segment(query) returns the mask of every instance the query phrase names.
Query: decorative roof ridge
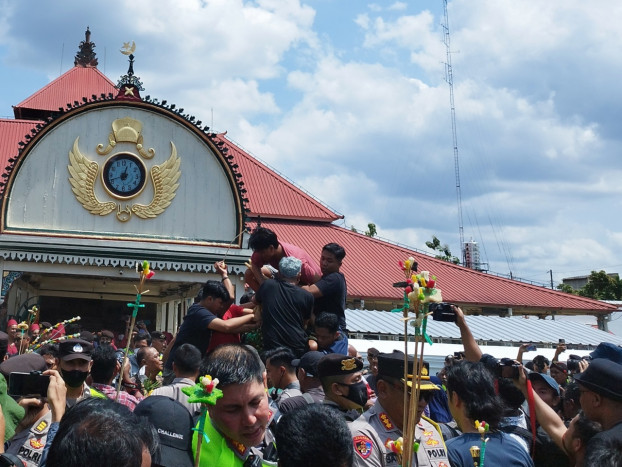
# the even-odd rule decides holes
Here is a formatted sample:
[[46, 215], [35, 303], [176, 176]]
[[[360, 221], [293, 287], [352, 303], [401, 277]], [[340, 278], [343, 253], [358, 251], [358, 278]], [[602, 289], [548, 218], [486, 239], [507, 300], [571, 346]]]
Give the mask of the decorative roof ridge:
[[78, 52], [75, 57], [74, 64], [75, 67], [89, 67], [96, 68], [98, 64], [98, 60], [94, 51], [95, 45], [90, 39], [91, 33], [89, 28], [87, 25], [87, 29], [85, 32], [85, 40], [80, 43]]
[[[248, 161], [256, 166], [261, 168], [279, 180], [288, 190], [296, 192], [310, 201], [332, 218], [332, 222], [344, 218], [344, 216], [329, 207], [323, 202], [291, 180], [279, 172], [279, 171], [257, 157], [226, 136], [228, 132], [216, 133], [216, 137], [235, 147]], [[267, 219], [272, 219], [269, 215], [261, 214], [262, 218]], [[291, 219], [288, 217], [282, 218], [276, 216], [274, 219]]]
[[33, 126], [37, 126], [35, 125], [39, 123], [39, 124], [44, 123], [44, 120], [31, 120], [27, 119], [11, 118], [0, 118], [0, 123], [12, 123], [23, 124], [27, 123], [32, 125]]

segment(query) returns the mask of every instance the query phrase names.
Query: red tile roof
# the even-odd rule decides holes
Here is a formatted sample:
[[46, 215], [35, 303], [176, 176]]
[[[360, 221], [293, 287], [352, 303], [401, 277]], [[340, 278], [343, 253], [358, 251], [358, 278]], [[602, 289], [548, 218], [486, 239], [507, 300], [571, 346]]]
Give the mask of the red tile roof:
[[22, 120], [0, 119], [0, 171], [3, 172], [8, 163], [8, 159], [18, 155], [18, 144], [20, 141], [24, 141], [25, 135], [38, 124], [43, 122], [28, 120]]
[[90, 99], [93, 94], [99, 97], [101, 93], [107, 94], [112, 93], [116, 95], [117, 91], [114, 83], [96, 68], [92, 67], [83, 67], [77, 66], [72, 68], [14, 107], [17, 118], [21, 109], [32, 109], [56, 112], [61, 108], [66, 108], [66, 104], [76, 101], [82, 102], [83, 97]]
[[452, 264], [421, 253], [360, 234], [332, 224], [262, 220], [261, 225], [275, 231], [280, 240], [300, 246], [319, 260], [322, 246], [330, 242], [336, 242], [343, 246], [347, 253], [342, 269], [346, 277], [349, 297], [367, 299], [390, 299], [401, 301], [402, 289], [393, 288], [392, 283], [404, 280], [403, 274], [397, 264], [412, 255], [418, 263], [418, 271], [428, 270], [437, 277], [437, 284], [445, 301], [466, 305], [513, 309], [518, 315], [522, 308], [530, 308], [532, 313], [537, 309], [543, 311], [561, 311], [574, 314], [595, 313], [608, 313], [617, 309], [614, 305], [495, 276]]
[[215, 139], [223, 142], [225, 147], [229, 150], [228, 154], [234, 157], [231, 163], [239, 165], [239, 170], [248, 193], [250, 216], [255, 217], [260, 214], [262, 218], [312, 220], [326, 222], [331, 222], [344, 217], [332, 211], [263, 164], [226, 138], [225, 134], [219, 134]]

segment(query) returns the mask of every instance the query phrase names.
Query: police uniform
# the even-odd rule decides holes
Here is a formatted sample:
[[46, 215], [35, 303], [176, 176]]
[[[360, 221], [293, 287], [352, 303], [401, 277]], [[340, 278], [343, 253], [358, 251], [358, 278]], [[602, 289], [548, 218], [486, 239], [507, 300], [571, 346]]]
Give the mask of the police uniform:
[[[394, 441], [403, 436], [402, 432], [392, 420], [378, 399], [373, 406], [350, 426], [354, 445], [354, 467], [390, 467], [402, 465], [401, 455], [393, 452], [385, 446], [388, 441]], [[417, 451], [413, 453], [412, 465], [422, 467], [450, 467], [446, 447], [439, 426], [427, 417], [422, 416], [415, 429], [415, 442], [420, 443]], [[403, 381], [404, 356], [400, 351], [392, 354], [380, 354], [378, 358], [379, 374]], [[429, 370], [429, 365], [425, 361], [422, 373], [421, 390], [432, 390], [439, 389], [425, 378]], [[413, 364], [409, 361], [409, 373], [412, 372]]]
[[[78, 359], [89, 362], [93, 360], [91, 356], [94, 349], [93, 345], [89, 342], [81, 339], [70, 339], [59, 343], [59, 356], [62, 361], [70, 361], [76, 359]], [[79, 402], [87, 398], [93, 397], [102, 398], [106, 398], [106, 395], [94, 389], [89, 387], [86, 383], [82, 383], [82, 394], [77, 398], [67, 398], [66, 403], [67, 408], [71, 408]], [[62, 368], [61, 370], [61, 377], [62, 375]]]
[[[362, 371], [363, 367], [362, 361], [356, 358], [343, 355], [343, 354], [332, 353], [323, 356], [318, 362], [317, 367], [318, 378], [322, 381], [322, 385], [326, 384], [324, 379], [337, 376], [345, 376]], [[322, 402], [332, 406], [343, 414], [347, 422], [351, 422], [359, 417], [367, 398], [366, 396], [364, 400], [354, 403], [360, 406], [359, 410], [355, 409], [346, 409], [342, 407], [337, 403], [327, 398]], [[361, 376], [361, 381], [354, 385], [366, 384]], [[365, 394], [368, 392], [365, 387]]]
[[44, 416], [39, 419], [28, 429], [23, 430], [15, 435], [12, 439], [8, 441], [8, 447], [5, 452], [9, 454], [13, 454], [20, 458], [26, 467], [38, 467], [40, 463], [44, 447], [46, 443], [48, 431], [52, 420], [52, 412], [48, 411]]

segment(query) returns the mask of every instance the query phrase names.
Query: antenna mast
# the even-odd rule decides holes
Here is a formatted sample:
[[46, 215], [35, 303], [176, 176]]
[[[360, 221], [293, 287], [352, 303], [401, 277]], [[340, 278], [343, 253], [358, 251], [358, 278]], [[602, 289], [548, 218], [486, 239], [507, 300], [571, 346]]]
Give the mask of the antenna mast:
[[444, 24], [442, 25], [444, 30], [444, 43], [446, 47], [445, 79], [449, 85], [450, 95], [451, 119], [452, 127], [453, 149], [456, 185], [456, 192], [458, 208], [459, 224], [459, 236], [462, 261], [462, 265], [466, 264], [465, 246], [464, 241], [463, 221], [461, 195], [461, 189], [459, 165], [459, 158], [457, 138], [455, 109], [453, 83], [453, 77], [451, 61], [451, 55], [450, 36], [448, 15], [447, 0], [443, 0], [444, 12]]

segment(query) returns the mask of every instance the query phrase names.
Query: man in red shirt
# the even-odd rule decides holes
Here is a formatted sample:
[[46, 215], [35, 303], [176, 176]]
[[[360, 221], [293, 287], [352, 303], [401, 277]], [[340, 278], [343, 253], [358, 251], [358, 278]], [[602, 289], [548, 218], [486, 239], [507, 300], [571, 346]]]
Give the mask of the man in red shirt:
[[285, 257], [295, 257], [302, 261], [300, 281], [300, 285], [309, 285], [313, 284], [319, 280], [321, 276], [321, 271], [318, 265], [307, 252], [297, 246], [279, 241], [276, 234], [272, 230], [258, 226], [251, 234], [249, 240], [249, 246], [254, 252], [251, 258], [251, 265], [245, 274], [245, 282], [256, 292], [260, 285], [268, 278], [273, 278], [275, 273], [278, 269], [280, 260]]
[[[227, 268], [225, 262], [215, 262], [214, 268], [221, 276], [221, 281], [229, 293], [231, 299], [224, 303], [216, 315], [223, 320], [227, 320], [253, 313], [253, 309], [243, 307], [234, 303], [235, 291], [227, 272]], [[229, 343], [240, 343], [240, 333], [225, 333], [217, 331], [212, 331], [212, 336], [208, 347], [206, 353], [210, 352], [218, 346]]]

